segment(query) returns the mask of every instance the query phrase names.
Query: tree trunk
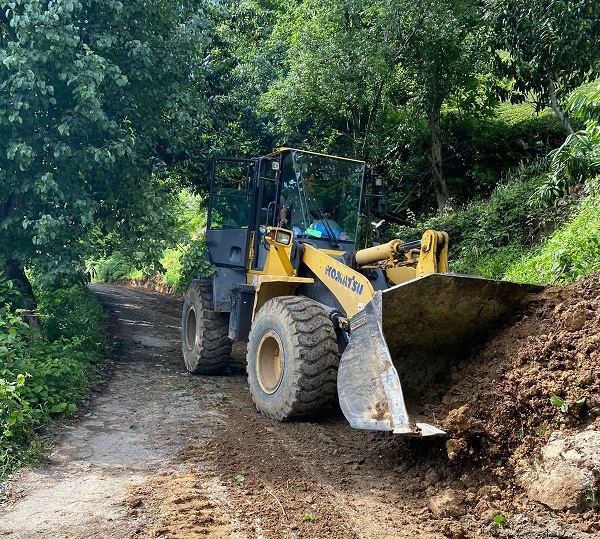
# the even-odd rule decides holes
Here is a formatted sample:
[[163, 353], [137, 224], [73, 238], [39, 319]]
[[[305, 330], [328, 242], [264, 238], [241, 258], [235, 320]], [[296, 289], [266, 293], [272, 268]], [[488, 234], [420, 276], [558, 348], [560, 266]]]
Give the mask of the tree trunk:
[[383, 76], [377, 85], [374, 96], [373, 101], [370, 108], [365, 129], [361, 155], [363, 160], [368, 161], [368, 156], [366, 151], [368, 139], [370, 132], [372, 124], [377, 113], [377, 110], [380, 105], [383, 87], [384, 87], [385, 79]]
[[442, 162], [441, 125], [440, 126], [441, 110], [441, 104], [434, 104], [428, 115], [431, 138], [430, 153], [427, 157], [431, 164], [433, 181], [436, 192], [439, 213], [443, 214], [449, 205], [449, 197], [445, 180], [443, 175]]
[[37, 313], [37, 302], [32, 287], [22, 266], [16, 259], [10, 259], [4, 263], [4, 272], [7, 277], [13, 281], [15, 289], [21, 294], [13, 301], [12, 309], [23, 309], [23, 319], [33, 328], [39, 328], [39, 323]]
[[548, 88], [551, 105], [551, 107], [561, 122], [567, 134], [570, 135], [574, 133], [574, 132], [570, 124], [569, 118], [559, 106], [555, 92], [555, 85], [554, 81], [550, 77], [549, 81]]

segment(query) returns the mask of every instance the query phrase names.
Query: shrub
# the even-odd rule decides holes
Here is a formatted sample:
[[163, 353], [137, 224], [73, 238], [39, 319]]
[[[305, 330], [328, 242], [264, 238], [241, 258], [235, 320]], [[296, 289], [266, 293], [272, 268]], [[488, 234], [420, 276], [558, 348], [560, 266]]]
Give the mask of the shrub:
[[103, 282], [112, 282], [123, 279], [144, 280], [161, 288], [166, 286], [177, 292], [185, 291], [191, 279], [196, 277], [197, 273], [211, 275], [211, 269], [202, 256], [205, 246], [203, 236], [206, 226], [207, 215], [205, 205], [207, 201], [205, 194], [195, 194], [188, 190], [182, 190], [175, 202], [177, 221], [168, 241], [163, 244], [162, 256], [159, 261], [148, 264], [149, 257], [140, 252], [126, 252], [122, 250], [115, 250], [108, 256], [93, 258], [88, 261], [88, 272], [93, 280]]
[[394, 234], [405, 240], [419, 239], [425, 229], [430, 228], [447, 231], [450, 237], [450, 270], [454, 272], [479, 275], [491, 278], [501, 278], [510, 264], [521, 256], [524, 249], [536, 243], [541, 236], [561, 221], [562, 210], [557, 214], [555, 209], [532, 207], [528, 204], [531, 193], [544, 177], [545, 166], [543, 162], [536, 162], [526, 166], [522, 165], [512, 170], [503, 182], [498, 185], [488, 199], [475, 199], [462, 208], [453, 210], [442, 216], [437, 215], [422, 219], [413, 218], [410, 226], [393, 227]]
[[0, 275], [0, 477], [26, 462], [39, 447], [38, 428], [53, 417], [71, 415], [86, 397], [98, 370], [107, 354], [108, 347], [102, 324], [104, 313], [91, 292], [81, 284], [53, 291], [42, 289], [37, 290], [42, 328], [42, 335], [31, 330], [18, 314], [12, 311], [12, 300], [16, 294], [11, 281]]
[[210, 262], [207, 255], [207, 249], [204, 236], [191, 241], [188, 247], [184, 252], [180, 260], [181, 268], [177, 289], [180, 290], [186, 290], [191, 280], [199, 276], [204, 277], [209, 277], [215, 272], [215, 268]]
[[113, 282], [118, 280], [138, 277], [137, 273], [141, 276], [141, 271], [137, 269], [133, 260], [120, 251], [115, 251], [110, 256], [89, 262], [88, 267], [92, 280], [103, 282]]
[[568, 103], [569, 109], [573, 116], [585, 121], [584, 128], [568, 136], [562, 145], [551, 153], [551, 173], [548, 177], [536, 190], [532, 197], [533, 201], [538, 204], [552, 204], [569, 192], [570, 188], [597, 176], [600, 172], [600, 85], [595, 92], [587, 93], [583, 91], [574, 92]]
[[523, 282], [540, 283], [553, 283], [564, 284], [575, 281], [582, 276], [593, 272], [600, 271], [600, 195], [596, 192], [585, 199], [575, 213], [570, 221], [553, 233], [544, 244], [539, 247], [532, 253], [526, 254], [509, 266], [505, 275], [505, 279]]
[[[522, 163], [529, 164], [541, 160], [564, 140], [564, 129], [552, 111], [537, 115], [532, 107], [525, 105], [513, 105], [503, 104], [494, 118], [464, 116], [455, 111], [446, 112], [442, 119], [443, 153], [443, 165], [450, 195], [456, 204], [464, 204], [479, 197], [488, 197], [509, 171]], [[430, 164], [426, 157], [429, 150], [429, 139], [426, 125], [421, 125], [411, 130], [407, 130], [404, 139], [397, 140], [397, 149], [381, 161], [380, 172], [385, 175], [390, 186], [388, 199], [391, 212], [402, 213], [408, 206], [417, 214], [434, 207], [434, 193], [430, 186]]]
[[65, 288], [61, 288], [53, 291], [37, 288], [36, 293], [45, 342], [52, 342], [62, 339], [71, 339], [75, 338], [81, 340], [81, 347], [93, 355], [100, 353], [101, 357], [106, 347], [106, 338], [102, 322], [106, 319], [106, 315], [93, 293], [85, 285], [79, 284]]

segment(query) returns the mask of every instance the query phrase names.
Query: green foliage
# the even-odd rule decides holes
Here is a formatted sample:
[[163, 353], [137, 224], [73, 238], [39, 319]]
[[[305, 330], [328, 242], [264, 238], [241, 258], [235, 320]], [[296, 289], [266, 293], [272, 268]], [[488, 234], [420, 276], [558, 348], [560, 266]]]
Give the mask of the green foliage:
[[106, 314], [91, 291], [80, 283], [71, 287], [50, 291], [38, 287], [36, 293], [41, 320], [44, 339], [48, 342], [56, 342], [62, 339], [71, 340], [76, 339], [78, 342], [77, 346], [86, 351], [88, 355], [86, 359], [89, 363], [95, 363], [101, 360], [106, 346], [103, 323], [106, 319]]
[[180, 290], [179, 285], [182, 266], [181, 265], [181, 257], [184, 251], [184, 248], [177, 248], [175, 249], [167, 249], [163, 255], [163, 257], [160, 261], [165, 270], [162, 276], [164, 283], [172, 289], [178, 291]]
[[21, 388], [24, 387], [26, 375], [22, 374], [18, 374], [14, 380], [10, 381], [0, 377], [0, 427], [1, 435], [3, 439], [19, 440], [23, 435], [24, 428], [23, 423], [30, 410], [29, 403], [24, 400], [21, 395]]
[[498, 185], [489, 198], [482, 198], [471, 201], [461, 209], [449, 211], [443, 216], [437, 216], [413, 221], [410, 225], [396, 228], [395, 234], [405, 240], [418, 239], [426, 228], [431, 228], [447, 231], [450, 237], [450, 269], [454, 272], [479, 275], [491, 278], [501, 278], [506, 272], [508, 267], [525, 252], [526, 248], [534, 244], [545, 231], [561, 218], [548, 208], [533, 208], [528, 203], [531, 192], [543, 177], [544, 164], [540, 162], [525, 166], [518, 167], [511, 172], [503, 183]]
[[165, 250], [160, 261], [164, 271], [161, 276], [162, 282], [178, 292], [186, 291], [192, 278], [195, 278], [199, 271], [207, 276], [213, 273], [202, 254], [206, 248], [202, 240], [206, 225], [206, 212], [205, 205], [207, 201], [207, 196], [195, 194], [189, 190], [184, 190], [179, 194], [178, 209], [178, 219], [176, 233], [177, 243], [175, 247]]
[[523, 101], [533, 93], [538, 99], [538, 111], [554, 102], [553, 108], [557, 109], [562, 99], [579, 86], [594, 79], [598, 70], [597, 53], [600, 42], [600, 11], [594, 3], [588, 0], [556, 0], [551, 3], [541, 0], [494, 0], [488, 3], [488, 18], [495, 26], [496, 49], [508, 51], [507, 55], [499, 54], [497, 58], [507, 76], [513, 80], [512, 91], [514, 100]]
[[549, 238], [540, 246], [524, 255], [508, 267], [504, 277], [508, 280], [535, 283], [553, 283], [564, 284], [576, 281], [580, 277], [600, 270], [600, 196], [596, 191], [583, 200], [568, 222], [553, 232]]
[[41, 337], [31, 330], [18, 314], [12, 313], [10, 299], [14, 293], [10, 282], [0, 274], [0, 336], [0, 477], [30, 458], [32, 449], [39, 449], [39, 441], [36, 432], [39, 426], [53, 417], [66, 417], [77, 410], [77, 405], [85, 399], [97, 368], [101, 366], [108, 348], [102, 327], [104, 313], [89, 290], [81, 285], [55, 291], [51, 293], [43, 289], [38, 290], [38, 294], [43, 333]]
[[[494, 118], [480, 118], [464, 114], [456, 110], [445, 111], [441, 118], [444, 170], [451, 198], [456, 206], [464, 205], [474, 198], [488, 197], [496, 186], [509, 171], [523, 163], [531, 163], [542, 159], [564, 139], [564, 131], [555, 116], [547, 112], [538, 116], [531, 106], [504, 104]], [[427, 127], [422, 125], [396, 135], [399, 151], [387, 156], [376, 165], [386, 178], [388, 207], [391, 212], [402, 215], [408, 207], [417, 214], [435, 208], [435, 201], [430, 187], [428, 174], [430, 163], [426, 157], [428, 150]]]
[[136, 268], [132, 258], [121, 251], [119, 250], [113, 252], [106, 258], [102, 258], [88, 262], [88, 267], [93, 280], [101, 282], [112, 282], [123, 279], [131, 279], [137, 277], [136, 272], [140, 272]]
[[181, 291], [186, 290], [192, 279], [199, 277], [210, 277], [216, 270], [209, 261], [206, 255], [207, 248], [204, 237], [199, 238], [191, 241], [189, 245], [183, 254], [180, 261], [181, 265], [181, 270], [177, 286], [176, 288]]
[[204, 4], [196, 2], [93, 0], [54, 2], [35, 0], [27, 2], [0, 1], [0, 203], [0, 266], [7, 260], [17, 260], [22, 267], [36, 268], [49, 283], [82, 268], [82, 259], [92, 251], [106, 257], [116, 248], [143, 253], [145, 266], [150, 266], [162, 255], [163, 240], [172, 228], [173, 217], [169, 209], [169, 198], [181, 179], [169, 176], [166, 169], [189, 159], [188, 149], [200, 147], [198, 133], [209, 125], [205, 78], [206, 63], [200, 60], [211, 43], [211, 31]]
[[580, 398], [570, 403], [559, 396], [554, 395], [550, 397], [549, 401], [551, 405], [560, 411], [560, 415], [554, 418], [560, 424], [573, 423], [577, 421], [588, 398], [584, 397]]
[[507, 525], [508, 524], [508, 520], [502, 514], [498, 514], [493, 517], [493, 522], [498, 525], [503, 527]]
[[203, 254], [206, 247], [202, 238], [206, 225], [206, 196], [195, 194], [188, 189], [183, 189], [173, 201], [172, 212], [177, 221], [171, 226], [169, 247], [163, 248], [157, 264], [146, 265], [146, 259], [142, 251], [126, 252], [119, 250], [114, 251], [109, 256], [89, 260], [87, 263], [88, 271], [94, 281], [111, 282], [123, 279], [145, 279], [158, 285], [166, 285], [177, 292], [185, 291], [191, 279], [201, 274], [209, 277], [212, 271]]
[[559, 408], [561, 412], [565, 413], [568, 412], [569, 407], [566, 401], [565, 401], [560, 397], [555, 395], [555, 396], [550, 397], [550, 404], [555, 407]]
[[517, 243], [511, 243], [507, 245], [498, 247], [490, 252], [481, 253], [474, 249], [466, 252], [457, 260], [452, 264], [452, 270], [462, 273], [468, 273], [491, 279], [502, 279], [508, 268], [513, 262], [521, 258], [526, 251], [524, 247]]
[[532, 202], [539, 204], [551, 204], [567, 194], [570, 188], [600, 174], [600, 85], [597, 90], [589, 95], [582, 92], [575, 92], [568, 102], [569, 109], [576, 116], [584, 120], [585, 124], [583, 129], [568, 136], [562, 145], [551, 153], [551, 173], [548, 178], [536, 191], [532, 196]]

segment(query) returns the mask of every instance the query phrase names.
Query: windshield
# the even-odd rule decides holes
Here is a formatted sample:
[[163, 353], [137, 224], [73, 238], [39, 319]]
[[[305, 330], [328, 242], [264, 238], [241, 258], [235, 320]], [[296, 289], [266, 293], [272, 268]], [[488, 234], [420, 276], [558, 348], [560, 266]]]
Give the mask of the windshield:
[[357, 230], [361, 189], [364, 172], [364, 163], [293, 150], [284, 159], [282, 175], [282, 204], [287, 210], [287, 224], [297, 237], [328, 238], [342, 242], [354, 242]]

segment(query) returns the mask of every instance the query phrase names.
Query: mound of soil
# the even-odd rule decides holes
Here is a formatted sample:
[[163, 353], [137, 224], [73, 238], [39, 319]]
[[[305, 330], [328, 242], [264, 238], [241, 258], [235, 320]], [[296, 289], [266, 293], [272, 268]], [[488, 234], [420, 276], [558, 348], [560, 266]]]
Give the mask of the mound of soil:
[[[449, 459], [479, 475], [480, 483], [498, 485], [503, 506], [516, 511], [532, 505], [525, 496], [518, 480], [523, 471], [532, 467], [551, 438], [564, 437], [586, 430], [600, 431], [600, 274], [595, 274], [564, 288], [549, 288], [524, 304], [524, 308], [469, 359], [456, 367], [448, 384], [434, 389], [427, 397], [426, 415], [437, 419], [452, 437], [445, 443]], [[587, 532], [600, 530], [599, 513], [589, 506], [583, 513], [569, 518]]]
[[530, 496], [522, 481], [523, 471], [532, 470], [559, 432], [561, 436], [600, 432], [600, 293], [600, 273], [566, 288], [550, 288], [528, 300], [519, 313], [454, 370], [446, 384], [432, 389], [421, 412], [448, 432], [448, 437], [413, 438], [352, 429], [336, 410], [307, 422], [276, 423], [260, 415], [251, 403], [244, 376], [221, 379], [219, 409], [226, 419], [209, 440], [192, 440], [174, 459], [177, 470], [201, 463], [206, 470], [186, 475], [154, 477], [131, 491], [127, 503], [136, 515], [155, 514], [160, 522], [150, 536], [192, 538], [208, 531], [216, 537], [320, 538], [325, 537], [380, 539], [407, 537], [470, 539], [504, 537], [591, 539], [600, 533], [600, 514], [593, 504], [571, 510], [555, 510]]

